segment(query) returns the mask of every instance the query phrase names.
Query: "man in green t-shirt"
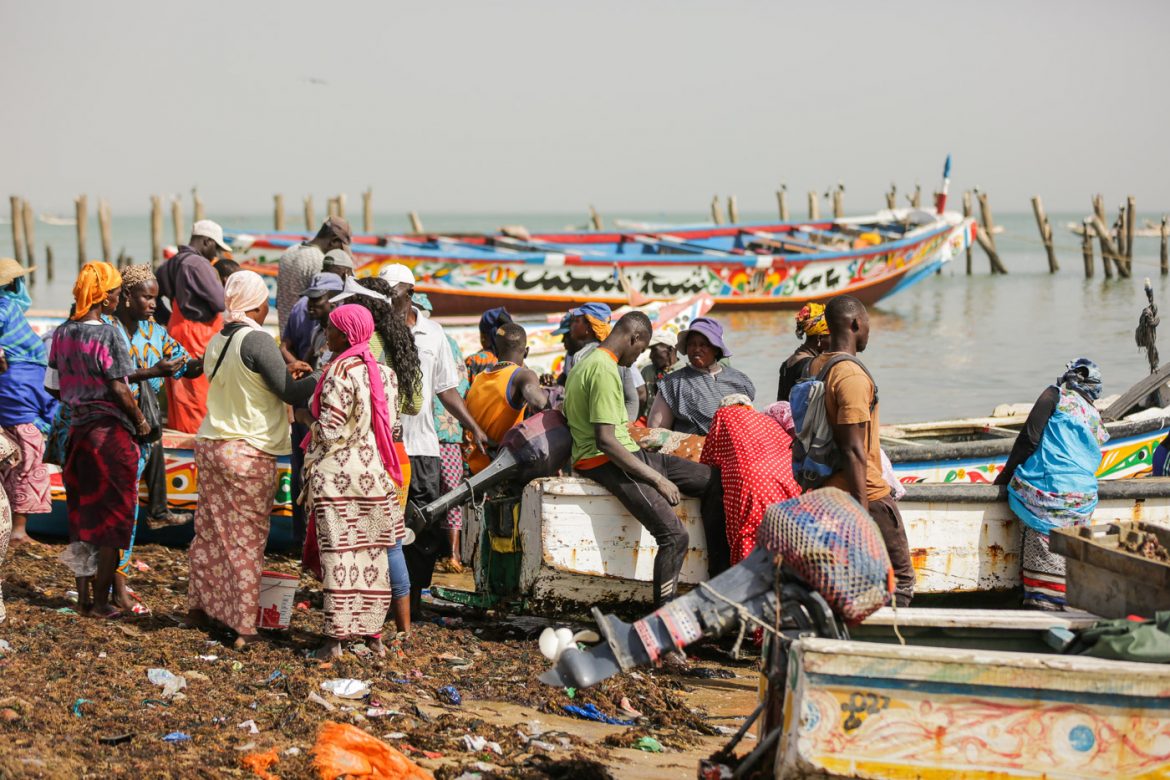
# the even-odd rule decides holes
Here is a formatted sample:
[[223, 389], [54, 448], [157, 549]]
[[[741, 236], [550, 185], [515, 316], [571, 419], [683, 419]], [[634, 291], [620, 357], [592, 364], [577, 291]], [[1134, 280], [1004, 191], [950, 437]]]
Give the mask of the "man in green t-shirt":
[[[701, 511], [707, 537], [726, 534], [722, 487], [718, 470], [674, 456], [641, 450], [630, 437], [621, 375], [618, 366], [630, 367], [647, 346], [653, 332], [647, 315], [635, 311], [622, 316], [606, 339], [569, 373], [563, 409], [573, 440], [572, 459], [576, 472], [605, 486], [654, 537], [659, 547], [654, 564], [653, 596], [656, 608], [674, 597], [684, 559], [690, 544], [689, 535], [672, 508], [680, 502], [680, 494], [701, 498]], [[710, 567], [712, 577], [721, 570], [717, 561]], [[711, 549], [727, 548], [723, 545], [707, 545]]]

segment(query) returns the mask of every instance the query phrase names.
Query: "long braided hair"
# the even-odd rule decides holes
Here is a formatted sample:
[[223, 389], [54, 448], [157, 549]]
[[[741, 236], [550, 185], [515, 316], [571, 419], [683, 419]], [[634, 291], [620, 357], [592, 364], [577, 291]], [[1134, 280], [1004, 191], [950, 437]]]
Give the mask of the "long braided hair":
[[[381, 337], [385, 352], [384, 357], [397, 376], [400, 396], [406, 399], [412, 399], [420, 396], [422, 391], [421, 370], [417, 349], [413, 335], [405, 322], [395, 314], [388, 301], [355, 294], [349, 301], [365, 306], [373, 316], [376, 330]], [[362, 286], [388, 298], [391, 292], [391, 285], [379, 277], [368, 277], [357, 280]]]

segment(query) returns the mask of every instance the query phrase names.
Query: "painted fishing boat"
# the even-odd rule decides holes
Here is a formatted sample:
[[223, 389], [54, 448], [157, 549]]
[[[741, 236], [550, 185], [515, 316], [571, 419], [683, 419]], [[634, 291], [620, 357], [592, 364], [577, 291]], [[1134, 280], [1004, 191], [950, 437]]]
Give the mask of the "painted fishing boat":
[[1170, 671], [1163, 665], [1033, 653], [978, 651], [938, 647], [893, 646], [864, 642], [812, 638], [795, 640], [788, 650], [787, 674], [783, 684], [783, 718], [773, 772], [776, 778], [1077, 778], [1154, 778], [1170, 774]]
[[[708, 293], [717, 307], [728, 309], [789, 309], [847, 292], [869, 305], [922, 279], [972, 245], [975, 221], [952, 212], [937, 213], [918, 209], [899, 209], [858, 217], [805, 222], [680, 226], [668, 230], [569, 232], [551, 234], [421, 235], [356, 236], [351, 247], [360, 264], [358, 274], [375, 274], [385, 264], [402, 263], [411, 267], [418, 281], [415, 289], [428, 295], [438, 314], [478, 314], [490, 305], [504, 305], [512, 312], [556, 312], [594, 300], [617, 306]], [[228, 237], [260, 273], [276, 274], [275, 260], [284, 249], [304, 240], [303, 234], [235, 234]]]
[[[170, 430], [165, 430], [162, 442], [165, 451], [165, 463], [168, 509], [175, 513], [193, 513], [198, 501], [198, 475], [194, 459], [194, 435]], [[268, 545], [269, 549], [288, 550], [293, 544], [291, 509], [291, 483], [289, 458], [285, 456], [278, 458], [276, 476], [277, 487], [271, 515]], [[64, 489], [60, 468], [49, 465], [52, 505], [51, 513], [29, 516], [28, 531], [39, 536], [53, 538], [68, 538], [68, 523]], [[148, 529], [140, 527], [136, 540], [142, 543], [155, 543], [181, 547], [187, 546], [194, 537], [193, 519], [181, 524], [157, 527]], [[139, 485], [140, 510], [146, 506], [148, 495], [144, 484]]]
[[[574, 477], [552, 477], [531, 481], [519, 497], [488, 500], [481, 518], [467, 517], [479, 603], [509, 602], [543, 610], [649, 605], [656, 545], [654, 539], [610, 493], [592, 481]], [[899, 502], [917, 577], [917, 595], [1005, 591], [1021, 586], [1021, 525], [1007, 505], [1004, 488], [990, 485], [913, 485]], [[1099, 503], [1092, 522], [1140, 519], [1149, 523], [1170, 525], [1170, 477], [1101, 482]], [[684, 584], [694, 585], [707, 579], [706, 543], [697, 499], [684, 499], [675, 510], [691, 538], [680, 577]], [[445, 597], [460, 600], [458, 593], [447, 593]]]

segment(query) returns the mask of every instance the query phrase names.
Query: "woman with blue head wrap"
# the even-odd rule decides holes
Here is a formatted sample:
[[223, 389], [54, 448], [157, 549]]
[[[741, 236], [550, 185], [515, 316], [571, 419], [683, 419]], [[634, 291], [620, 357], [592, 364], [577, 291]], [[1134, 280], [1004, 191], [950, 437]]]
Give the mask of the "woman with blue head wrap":
[[1065, 560], [1049, 550], [1049, 534], [1055, 529], [1084, 525], [1089, 522], [1098, 500], [1096, 473], [1101, 461], [1101, 447], [1109, 438], [1094, 403], [1100, 396], [1102, 387], [1100, 370], [1092, 360], [1080, 358], [1067, 364], [1065, 372], [1037, 400], [996, 483], [1008, 486], [1009, 506], [1025, 525], [1022, 561], [1025, 606], [1047, 609], [1063, 609], [1065, 605]]

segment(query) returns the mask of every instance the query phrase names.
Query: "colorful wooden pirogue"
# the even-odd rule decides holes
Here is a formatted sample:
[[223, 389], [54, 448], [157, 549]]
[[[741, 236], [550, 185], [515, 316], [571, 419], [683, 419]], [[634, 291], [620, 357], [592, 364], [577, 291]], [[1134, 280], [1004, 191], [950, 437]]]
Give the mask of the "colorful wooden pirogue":
[[[689, 226], [613, 232], [567, 232], [551, 234], [404, 235], [356, 236], [351, 247], [359, 262], [358, 275], [373, 274], [386, 263], [406, 263], [418, 279], [416, 290], [428, 294], [436, 314], [478, 314], [491, 305], [505, 305], [512, 313], [555, 312], [593, 300], [616, 306], [654, 300], [675, 300], [701, 293], [709, 293], [718, 309], [786, 309], [848, 292], [869, 305], [907, 287], [935, 271], [973, 243], [975, 222], [952, 212], [900, 209], [866, 216], [806, 222]], [[298, 234], [234, 234], [228, 238], [256, 270], [274, 277], [279, 253], [306, 238]]]

